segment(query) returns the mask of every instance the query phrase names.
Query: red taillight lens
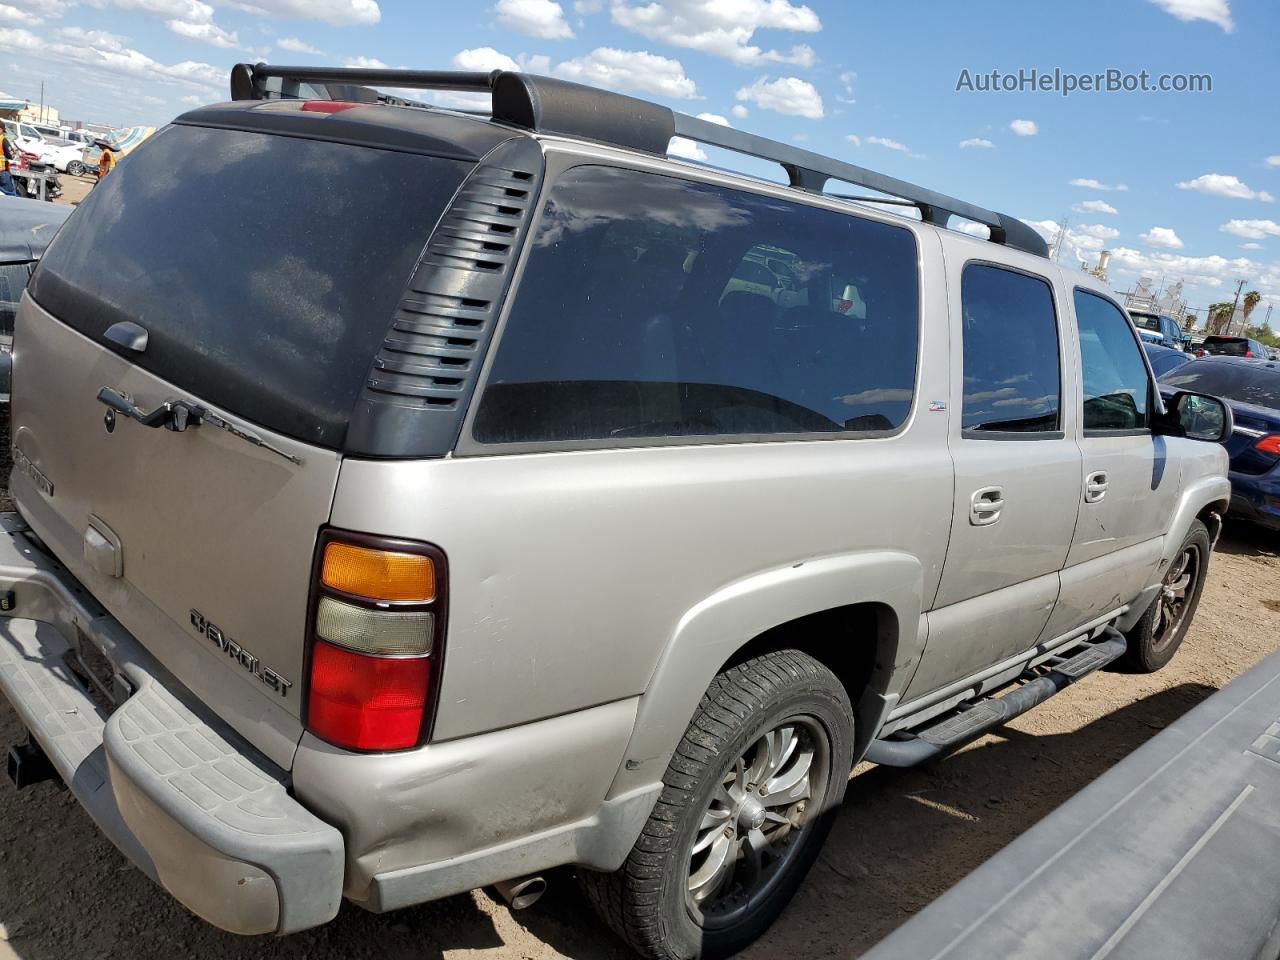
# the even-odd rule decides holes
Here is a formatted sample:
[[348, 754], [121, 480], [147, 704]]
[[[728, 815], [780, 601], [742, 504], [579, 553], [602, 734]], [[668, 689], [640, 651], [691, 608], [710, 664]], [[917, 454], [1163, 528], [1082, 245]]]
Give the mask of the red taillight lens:
[[1280, 456], [1280, 435], [1269, 435], [1259, 440], [1255, 445], [1255, 449], [1268, 454]]
[[365, 751], [399, 750], [419, 746], [429, 737], [444, 634], [447, 596], [447, 564], [443, 552], [429, 544], [325, 530], [318, 542], [310, 624], [311, 652], [305, 723], [311, 733], [342, 748]]
[[1252, 351], [1247, 349], [1244, 355], [1246, 358], [1250, 358], [1254, 357], [1254, 355]]
[[318, 640], [313, 647], [308, 708], [308, 727], [316, 735], [336, 745], [361, 750], [393, 750], [415, 746], [419, 741], [426, 709], [432, 662], [425, 658], [383, 658], [352, 653]]

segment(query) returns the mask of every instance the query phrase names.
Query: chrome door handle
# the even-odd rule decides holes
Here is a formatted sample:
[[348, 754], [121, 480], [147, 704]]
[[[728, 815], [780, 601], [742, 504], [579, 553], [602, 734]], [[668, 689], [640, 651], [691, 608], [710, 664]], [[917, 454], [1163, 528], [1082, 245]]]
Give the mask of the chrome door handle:
[[971, 501], [970, 524], [976, 526], [989, 525], [999, 521], [1005, 503], [1002, 486], [990, 486], [979, 489], [972, 494]]
[[1096, 503], [1104, 499], [1109, 486], [1108, 474], [1104, 471], [1098, 471], [1086, 476], [1084, 497], [1085, 503]]

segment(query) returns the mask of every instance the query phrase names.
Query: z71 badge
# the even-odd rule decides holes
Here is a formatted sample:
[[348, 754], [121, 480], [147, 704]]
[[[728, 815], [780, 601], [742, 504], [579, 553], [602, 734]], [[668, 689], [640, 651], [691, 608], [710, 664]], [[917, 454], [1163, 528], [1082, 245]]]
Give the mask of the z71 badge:
[[195, 629], [226, 654], [268, 687], [283, 697], [287, 697], [287, 691], [294, 685], [275, 671], [264, 666], [258, 658], [229, 637], [215, 624], [209, 621], [198, 611], [193, 608], [190, 612], [190, 620]]

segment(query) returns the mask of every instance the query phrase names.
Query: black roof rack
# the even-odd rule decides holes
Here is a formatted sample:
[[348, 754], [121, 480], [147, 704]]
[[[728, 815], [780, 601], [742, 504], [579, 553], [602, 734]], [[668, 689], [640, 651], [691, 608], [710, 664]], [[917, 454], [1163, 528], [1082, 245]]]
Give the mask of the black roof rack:
[[[855, 184], [915, 206], [925, 222], [945, 227], [953, 215], [987, 226], [991, 241], [1047, 258], [1048, 244], [1032, 227], [1018, 219], [849, 163], [675, 111], [658, 104], [557, 79], [504, 71], [480, 72], [286, 66], [241, 63], [231, 69], [231, 93], [234, 100], [306, 97], [404, 103], [409, 101], [376, 93], [369, 87], [386, 86], [395, 88], [490, 93], [492, 119], [530, 130], [582, 138], [665, 156], [673, 135], [780, 164], [786, 172], [791, 187], [821, 194], [829, 180]], [[862, 202], [889, 202], [869, 197], [857, 197]]]

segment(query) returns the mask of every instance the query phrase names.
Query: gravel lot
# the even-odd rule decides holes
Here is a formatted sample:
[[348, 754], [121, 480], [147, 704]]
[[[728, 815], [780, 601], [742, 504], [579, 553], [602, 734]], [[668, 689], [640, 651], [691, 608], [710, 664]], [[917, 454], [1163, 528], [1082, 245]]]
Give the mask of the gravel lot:
[[[1005, 728], [942, 762], [910, 771], [864, 767], [856, 771], [840, 818], [818, 864], [788, 911], [763, 940], [744, 955], [752, 960], [793, 960], [797, 957], [855, 957], [1140, 744], [1280, 645], [1280, 537], [1233, 526], [1218, 548], [1195, 626], [1174, 662], [1160, 674], [1143, 677], [1111, 672], [1095, 675]], [[544, 960], [629, 957], [581, 901], [569, 870], [554, 871], [548, 896], [530, 910], [513, 914], [483, 891], [381, 917], [347, 905], [333, 924], [283, 940], [245, 939], [221, 933], [195, 919], [126, 863], [64, 790], [46, 783], [19, 793], [3, 780], [0, 796], [0, 960], [61, 960], [185, 956], [230, 960], [243, 957], [335, 958]], [[8, 703], [0, 703], [0, 743], [11, 743], [20, 733]]]

